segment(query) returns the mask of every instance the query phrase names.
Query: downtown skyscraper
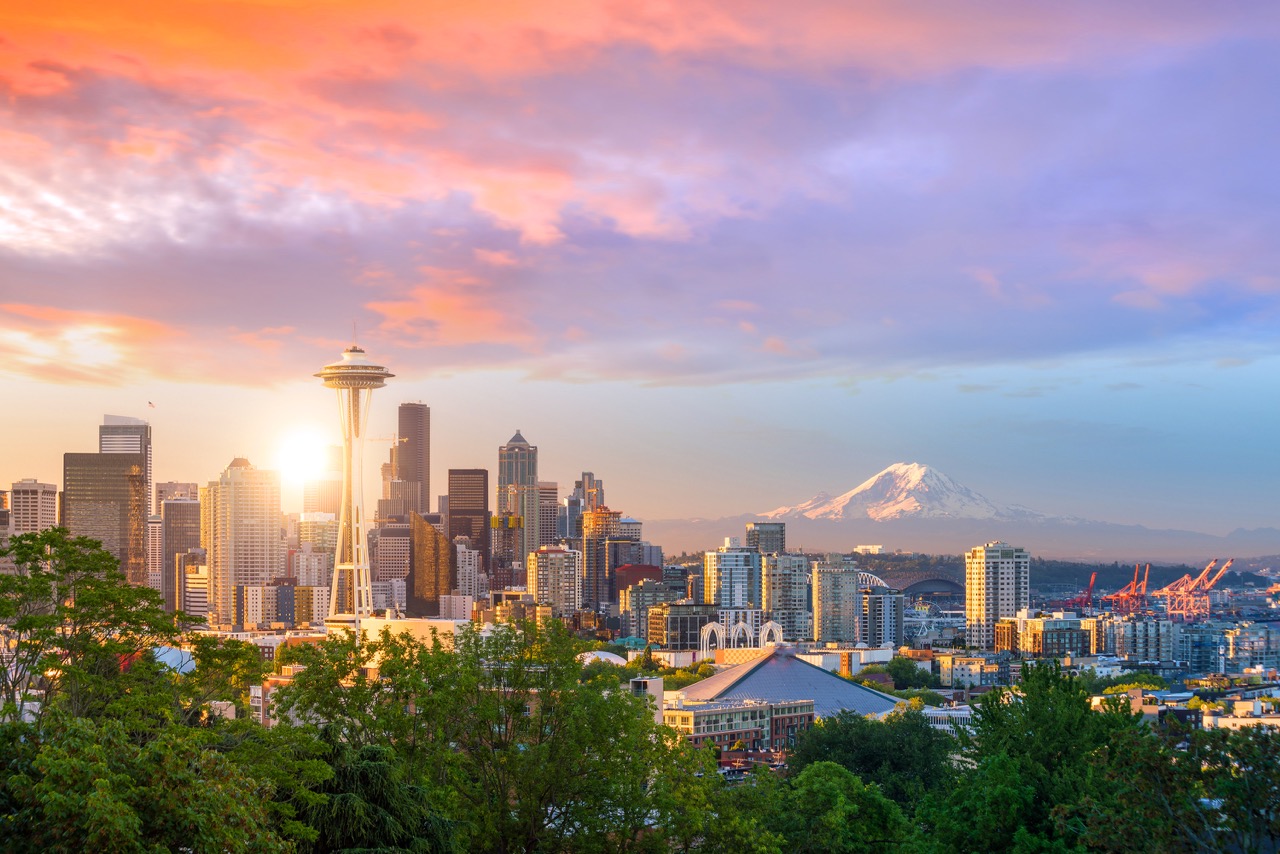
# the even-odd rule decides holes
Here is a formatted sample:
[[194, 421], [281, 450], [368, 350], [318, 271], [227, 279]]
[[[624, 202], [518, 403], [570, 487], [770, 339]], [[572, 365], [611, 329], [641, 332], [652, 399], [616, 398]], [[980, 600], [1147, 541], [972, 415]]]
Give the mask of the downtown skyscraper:
[[148, 583], [146, 554], [148, 495], [146, 481], [147, 458], [143, 453], [65, 453], [64, 458], [61, 524], [74, 536], [85, 536], [99, 541], [119, 562], [121, 570], [130, 584], [142, 586]]
[[410, 485], [408, 511], [426, 514], [430, 512], [430, 406], [419, 403], [401, 403], [398, 409], [398, 429], [399, 445], [394, 449], [396, 478]]
[[469, 541], [469, 547], [479, 552], [481, 562], [480, 571], [487, 572], [491, 567], [491, 514], [489, 500], [489, 471], [485, 469], [448, 469], [447, 516], [447, 536], [451, 541], [458, 537], [466, 537]]
[[593, 510], [584, 512], [581, 517], [582, 532], [581, 541], [583, 582], [581, 595], [583, 608], [601, 613], [607, 613], [618, 596], [609, 572], [608, 541], [621, 535], [621, 513], [602, 506]]
[[241, 585], [266, 585], [280, 575], [284, 566], [280, 530], [281, 515], [279, 478], [276, 472], [256, 469], [245, 458], [234, 458], [217, 481], [212, 481], [202, 493], [201, 507], [202, 525], [201, 539], [207, 550], [209, 577], [209, 595], [208, 604], [211, 624], [232, 624], [235, 616], [235, 588]]
[[104, 415], [103, 424], [99, 426], [99, 453], [108, 454], [141, 454], [144, 458], [144, 478], [147, 500], [151, 501], [153, 477], [152, 438], [150, 424], [144, 420], [126, 416]]
[[185, 569], [179, 565], [178, 558], [201, 547], [201, 504], [196, 498], [176, 498], [167, 498], [161, 503], [160, 564], [160, 590], [164, 598], [164, 609], [171, 611], [182, 609], [185, 589]]
[[497, 519], [495, 523], [495, 533], [501, 542], [501, 548], [495, 543], [495, 559], [500, 559], [509, 566], [518, 565], [522, 570], [529, 553], [536, 550], [539, 544], [540, 493], [538, 485], [538, 460], [537, 447], [529, 444], [518, 429], [510, 440], [499, 448], [499, 459], [497, 489]]

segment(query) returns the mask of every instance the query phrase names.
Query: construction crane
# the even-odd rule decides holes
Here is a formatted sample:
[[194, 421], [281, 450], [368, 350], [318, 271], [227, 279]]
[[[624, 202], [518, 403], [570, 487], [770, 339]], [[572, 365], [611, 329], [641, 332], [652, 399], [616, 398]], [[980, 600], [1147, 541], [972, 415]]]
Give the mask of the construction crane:
[[1094, 606], [1093, 599], [1093, 591], [1097, 576], [1096, 570], [1092, 574], [1086, 590], [1075, 598], [1068, 600], [1063, 603], [1064, 610], [1078, 610], [1083, 616], [1086, 611], [1091, 612]]
[[1226, 561], [1212, 577], [1210, 574], [1219, 561], [1216, 557], [1194, 580], [1189, 574], [1153, 594], [1166, 599], [1167, 612], [1171, 618], [1177, 620], [1191, 621], [1208, 618], [1210, 611], [1210, 593], [1234, 562], [1233, 558]]
[[1135, 564], [1134, 576], [1132, 581], [1121, 589], [1103, 597], [1103, 601], [1111, 603], [1113, 613], [1125, 616], [1145, 612], [1147, 608], [1147, 590], [1150, 568], [1149, 562], [1140, 584], [1139, 582], [1140, 564]]

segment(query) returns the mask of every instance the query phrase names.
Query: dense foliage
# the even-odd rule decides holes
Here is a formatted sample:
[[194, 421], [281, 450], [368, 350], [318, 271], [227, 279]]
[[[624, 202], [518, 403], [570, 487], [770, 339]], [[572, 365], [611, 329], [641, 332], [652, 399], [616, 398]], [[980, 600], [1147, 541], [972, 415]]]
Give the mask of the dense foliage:
[[[265, 671], [254, 647], [206, 638], [190, 640], [195, 666], [180, 673], [161, 664], [150, 650], [180, 636], [178, 618], [160, 611], [154, 592], [130, 587], [96, 545], [56, 531], [16, 537], [12, 549], [20, 572], [0, 579], [0, 621], [9, 658], [0, 724], [0, 847], [7, 851], [219, 851], [601, 852], [1122, 851], [1275, 850], [1280, 841], [1280, 736], [1264, 729], [1181, 732], [1145, 723], [1123, 703], [1092, 710], [1089, 685], [1051, 665], [1026, 666], [1020, 687], [983, 695], [969, 732], [956, 739], [932, 727], [917, 704], [905, 704], [881, 721], [844, 712], [802, 734], [783, 776], [762, 769], [731, 787], [715, 771], [714, 757], [654, 721], [651, 707], [621, 687], [619, 667], [582, 666], [576, 657], [585, 647], [557, 626], [515, 626], [458, 635], [453, 649], [388, 634], [358, 642], [344, 637], [290, 648], [282, 662], [305, 665], [291, 685], [276, 692], [275, 728], [214, 713], [228, 705], [246, 711], [246, 691]], [[905, 663], [885, 667], [906, 686], [920, 679]], [[637, 673], [662, 668], [642, 656]]]

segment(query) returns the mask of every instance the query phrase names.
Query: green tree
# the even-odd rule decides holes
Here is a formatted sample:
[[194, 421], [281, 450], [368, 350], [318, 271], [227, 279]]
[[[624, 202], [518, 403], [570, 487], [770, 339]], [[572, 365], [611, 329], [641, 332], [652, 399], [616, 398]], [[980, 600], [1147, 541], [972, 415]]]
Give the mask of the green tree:
[[898, 805], [884, 796], [875, 784], [867, 784], [841, 765], [831, 762], [817, 762], [806, 767], [785, 790], [781, 809], [766, 820], [766, 825], [782, 835], [786, 842], [786, 850], [794, 852], [849, 852], [879, 852], [903, 844], [909, 836], [909, 828]]
[[0, 638], [7, 656], [7, 666], [0, 668], [0, 720], [19, 720], [33, 709], [42, 713], [57, 703], [70, 713], [81, 716], [102, 714], [109, 703], [134, 690], [144, 671], [122, 678], [127, 666], [156, 645], [174, 643], [180, 632], [176, 615], [164, 612], [157, 591], [128, 585], [115, 560], [96, 540], [70, 536], [65, 529], [55, 528], [38, 533], [17, 535], [0, 554], [11, 556], [17, 571], [0, 576]]
[[321, 854], [353, 850], [389, 850], [411, 852], [415, 854], [444, 854], [458, 849], [453, 826], [433, 804], [436, 794], [409, 779], [394, 752], [388, 747], [368, 746], [357, 749], [330, 739], [327, 760], [335, 773], [318, 789], [326, 797], [311, 801], [303, 812], [303, 819], [317, 831], [312, 850]]
[[144, 852], [175, 850], [198, 852], [283, 851], [289, 846], [269, 828], [260, 786], [224, 757], [205, 749], [201, 731], [171, 726], [145, 745], [138, 745], [120, 723], [58, 715], [49, 721], [38, 743], [33, 742], [18, 772], [0, 778], [10, 812], [4, 817], [6, 850], [19, 852], [78, 851]]
[[1280, 851], [1280, 733], [1261, 726], [1196, 731], [1190, 738], [1185, 765], [1201, 774], [1203, 791], [1213, 806], [1211, 822], [1215, 832], [1215, 841], [1220, 850], [1255, 851]]
[[1025, 849], [1028, 817], [1034, 814], [1035, 789], [1026, 779], [1021, 764], [1007, 755], [1000, 753], [988, 757], [966, 773], [955, 787], [926, 799], [916, 815], [922, 822], [922, 848], [941, 852], [1004, 852]]
[[1186, 736], [1178, 731], [1134, 728], [1113, 733], [1109, 743], [1090, 758], [1095, 778], [1078, 804], [1060, 806], [1054, 812], [1060, 836], [1078, 837], [1089, 850], [1121, 853], [1155, 854], [1212, 850], [1216, 848], [1210, 812], [1202, 801], [1201, 773], [1175, 744]]
[[250, 687], [261, 684], [264, 678], [272, 669], [271, 663], [264, 660], [257, 646], [247, 642], [193, 634], [184, 640], [195, 666], [191, 671], [175, 680], [178, 691], [177, 701], [182, 721], [192, 725], [200, 720], [213, 701], [233, 702], [237, 715], [242, 717], [249, 712], [248, 698]]
[[894, 687], [899, 690], [908, 689], [936, 688], [941, 685], [940, 678], [929, 670], [921, 667], [914, 661], [908, 658], [900, 656], [894, 656], [886, 666], [885, 670], [894, 679]]
[[1155, 674], [1136, 672], [1123, 673], [1107, 677], [1098, 677], [1092, 669], [1084, 671], [1076, 677], [1082, 688], [1089, 694], [1116, 693], [1115, 689], [1119, 687], [1125, 690], [1136, 687], [1153, 690], [1166, 690], [1171, 686], [1168, 681]]
[[790, 849], [784, 836], [772, 828], [772, 824], [786, 812], [785, 784], [766, 769], [756, 769], [742, 785], [725, 786], [716, 773], [711, 789], [707, 807], [688, 811], [688, 815], [705, 819], [697, 825], [701, 833], [692, 845], [686, 843], [679, 848], [684, 851], [697, 850], [711, 852], [744, 852], [748, 854], [779, 854]]
[[270, 827], [280, 836], [305, 849], [319, 840], [320, 832], [305, 820], [328, 799], [322, 788], [335, 776], [335, 770], [326, 760], [331, 756], [331, 748], [313, 727], [281, 725], [266, 729], [250, 719], [220, 721], [210, 729], [210, 749], [225, 755], [232, 764], [254, 780], [262, 793]]
[[901, 706], [880, 721], [848, 711], [815, 722], [814, 726], [800, 734], [789, 762], [793, 774], [803, 772], [808, 766], [824, 761], [835, 762], [865, 781], [878, 785], [885, 795], [905, 808], [912, 809], [926, 793], [947, 790], [956, 778], [950, 761], [956, 744], [952, 737], [934, 728], [918, 709]]
[[976, 704], [971, 732], [960, 739], [967, 758], [976, 765], [956, 790], [932, 804], [925, 819], [935, 837], [960, 850], [1049, 850], [1056, 846], [1074, 844], [1075, 825], [1064, 826], [1052, 820], [1055, 809], [1068, 810], [1092, 793], [1090, 785], [1095, 779], [1090, 766], [1093, 755], [1109, 742], [1111, 735], [1134, 727], [1140, 718], [1118, 704], [1095, 712], [1085, 689], [1053, 661], [1026, 667], [1018, 690], [997, 690], [984, 695]]
[[394, 751], [410, 778], [444, 803], [466, 849], [475, 851], [594, 850], [605, 843], [614, 850], [633, 850], [656, 843], [665, 828], [679, 823], [683, 802], [672, 794], [675, 779], [693, 787], [691, 768], [699, 765], [681, 737], [655, 723], [649, 703], [600, 680], [582, 681], [582, 666], [576, 656], [582, 646], [558, 625], [500, 626], [487, 636], [470, 627], [453, 637], [453, 651], [388, 634], [359, 642], [335, 638], [313, 647], [291, 650], [288, 659], [307, 666], [288, 688], [279, 689], [281, 714], [325, 725], [354, 750], [376, 745]]

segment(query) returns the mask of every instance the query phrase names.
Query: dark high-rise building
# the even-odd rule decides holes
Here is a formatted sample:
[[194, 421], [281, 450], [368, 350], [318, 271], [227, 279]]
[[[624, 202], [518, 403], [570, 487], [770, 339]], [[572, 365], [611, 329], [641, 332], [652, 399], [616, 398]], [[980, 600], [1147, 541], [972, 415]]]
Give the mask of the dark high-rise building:
[[124, 416], [104, 415], [103, 424], [99, 426], [99, 452], [105, 454], [141, 454], [145, 457], [144, 474], [147, 501], [149, 502], [152, 491], [152, 458], [151, 427], [145, 420]]
[[471, 542], [471, 547], [481, 552], [482, 571], [488, 571], [491, 565], [490, 535], [489, 472], [485, 469], [448, 469], [448, 522], [447, 535], [450, 540], [458, 536], [467, 536]]
[[402, 403], [398, 410], [398, 434], [400, 442], [396, 449], [395, 460], [396, 477], [400, 480], [417, 486], [411, 490], [412, 511], [426, 514], [430, 508], [430, 407], [421, 403]]
[[711, 604], [686, 604], [662, 602], [649, 607], [647, 616], [648, 624], [647, 640], [656, 647], [671, 650], [684, 650], [699, 649], [701, 642], [701, 630], [708, 624], [715, 621], [718, 615], [718, 606]]
[[147, 455], [140, 453], [65, 453], [64, 458], [63, 492], [60, 523], [74, 536], [86, 536], [101, 542], [104, 548], [119, 560], [121, 570], [130, 584], [144, 586], [148, 582], [146, 562], [146, 526], [148, 513]]
[[406, 584], [407, 610], [410, 617], [438, 617], [440, 612], [440, 597], [451, 593], [457, 585], [457, 568], [455, 547], [450, 539], [419, 514], [414, 513], [410, 515], [410, 567]]
[[754, 548], [762, 554], [785, 554], [785, 522], [747, 522], [746, 527], [746, 544], [748, 548]]
[[177, 561], [177, 557], [201, 546], [201, 505], [197, 499], [165, 499], [161, 504], [161, 592], [164, 598], [164, 606], [167, 611], [181, 610], [185, 570]]

